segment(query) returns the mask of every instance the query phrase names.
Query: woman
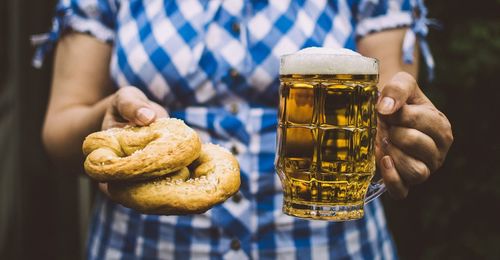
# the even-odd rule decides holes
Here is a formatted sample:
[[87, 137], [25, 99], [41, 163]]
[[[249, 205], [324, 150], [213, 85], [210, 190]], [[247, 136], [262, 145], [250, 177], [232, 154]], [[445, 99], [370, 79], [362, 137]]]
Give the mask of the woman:
[[[308, 46], [345, 47], [379, 59], [381, 64], [381, 99], [377, 108], [384, 117], [380, 122], [378, 158], [382, 175], [391, 195], [401, 199], [407, 195], [409, 185], [420, 183], [440, 166], [452, 141], [450, 124], [423, 94], [414, 79], [417, 73], [417, 62], [404, 63], [402, 57], [411, 62], [416, 54], [413, 50], [415, 35], [425, 36], [425, 9], [407, 1], [294, 1], [192, 0], [178, 1], [62, 0], [58, 5], [54, 27], [47, 41], [40, 48], [35, 62], [41, 65], [41, 57], [57, 42], [52, 92], [43, 132], [43, 139], [49, 153], [58, 161], [81, 167], [82, 159], [80, 147], [84, 137], [93, 131], [127, 124], [148, 125], [158, 117], [169, 116], [183, 119], [200, 133], [202, 139], [223, 145], [235, 153], [241, 165], [242, 183], [240, 191], [235, 197], [203, 214], [188, 216], [163, 216], [143, 215], [113, 203], [103, 193], [98, 196], [91, 224], [87, 253], [90, 259], [113, 258], [160, 258], [164, 259], [205, 258], [347, 258], [397, 258], [386, 224], [380, 201], [368, 204], [364, 219], [342, 223], [310, 221], [285, 216], [281, 212], [281, 187], [273, 168], [275, 138], [279, 56]], [[424, 47], [428, 65], [433, 65]]]

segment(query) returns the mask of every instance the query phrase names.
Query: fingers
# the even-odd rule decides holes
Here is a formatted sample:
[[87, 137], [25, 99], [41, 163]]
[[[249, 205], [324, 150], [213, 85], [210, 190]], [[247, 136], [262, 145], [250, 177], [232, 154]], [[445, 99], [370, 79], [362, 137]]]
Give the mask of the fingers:
[[391, 196], [396, 199], [402, 199], [406, 197], [408, 193], [409, 188], [404, 182], [401, 178], [398, 172], [394, 166], [394, 162], [392, 160], [390, 156], [384, 156], [381, 160], [382, 167], [380, 167], [380, 172], [385, 184], [388, 191]]
[[402, 126], [408, 128], [413, 128], [431, 137], [435, 142], [441, 152], [446, 153], [450, 146], [453, 140], [451, 129], [451, 124], [444, 114], [432, 106], [420, 105], [405, 105], [397, 112], [391, 115], [381, 117], [384, 121], [391, 125]]
[[441, 166], [443, 161], [443, 157], [436, 144], [431, 137], [415, 129], [402, 127], [393, 126], [389, 129], [388, 136], [391, 143], [397, 147], [402, 151], [409, 156], [413, 157], [425, 163], [431, 171], [435, 171]]
[[430, 174], [441, 166], [453, 140], [450, 123], [443, 113], [437, 110], [427, 97], [423, 94], [413, 76], [404, 72], [398, 73], [382, 87], [381, 92], [376, 108], [379, 113], [378, 129], [376, 147], [376, 153], [382, 174], [390, 192], [396, 197], [400, 198], [406, 196], [410, 185], [418, 184], [426, 180]]
[[387, 139], [384, 139], [383, 149], [385, 153], [390, 156], [394, 163], [394, 168], [396, 169], [404, 183], [408, 185], [412, 185], [419, 184], [425, 181], [430, 175], [430, 170], [425, 163], [417, 159], [410, 156], [394, 145], [390, 143]]
[[379, 100], [376, 106], [377, 110], [380, 114], [387, 115], [391, 114], [397, 111], [404, 105], [408, 103], [411, 104], [421, 104], [429, 101], [423, 94], [419, 88], [417, 83], [415, 79], [409, 74], [405, 72], [399, 72], [384, 86], [383, 86]]
[[102, 129], [106, 129], [116, 127], [123, 127], [130, 124], [142, 126], [147, 125], [155, 121], [156, 118], [164, 117], [168, 117], [168, 114], [165, 109], [158, 104], [149, 100], [142, 91], [134, 87], [122, 87], [112, 97], [111, 103], [106, 112], [103, 119]]
[[114, 127], [122, 127], [128, 124], [132, 124], [141, 126], [148, 125], [154, 121], [157, 117], [169, 117], [165, 109], [156, 103], [149, 100], [142, 91], [134, 87], [123, 87], [116, 92], [112, 100], [111, 105], [105, 115], [103, 122], [103, 129]]
[[114, 99], [112, 104], [119, 116], [128, 121], [137, 125], [147, 125], [154, 121], [156, 117], [156, 113], [153, 110], [148, 99], [145, 94], [136, 88], [132, 87], [125, 87], [117, 91]]

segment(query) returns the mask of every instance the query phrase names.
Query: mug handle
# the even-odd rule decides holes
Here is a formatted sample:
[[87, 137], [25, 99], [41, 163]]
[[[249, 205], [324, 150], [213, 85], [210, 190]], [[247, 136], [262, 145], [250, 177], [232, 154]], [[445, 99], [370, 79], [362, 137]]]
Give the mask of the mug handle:
[[386, 187], [383, 181], [383, 179], [378, 180], [378, 181], [370, 183], [367, 193], [365, 197], [364, 203], [367, 204], [369, 203], [378, 197], [386, 191]]

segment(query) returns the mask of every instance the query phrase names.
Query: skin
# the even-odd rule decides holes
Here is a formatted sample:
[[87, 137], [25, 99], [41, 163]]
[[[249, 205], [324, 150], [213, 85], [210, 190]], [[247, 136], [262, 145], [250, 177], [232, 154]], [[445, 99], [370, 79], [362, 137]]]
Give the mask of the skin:
[[[81, 168], [83, 160], [81, 148], [85, 136], [93, 132], [113, 127], [120, 127], [126, 124], [147, 125], [153, 122], [156, 118], [169, 116], [167, 111], [159, 105], [151, 101], [139, 90], [133, 87], [124, 87], [113, 93], [109, 77], [109, 66], [112, 47], [85, 34], [69, 33], [59, 41], [56, 51], [52, 88], [49, 104], [43, 129], [42, 138], [48, 152], [55, 162], [73, 169]], [[409, 186], [425, 181], [431, 173], [441, 166], [453, 139], [449, 121], [425, 96], [416, 83], [417, 64], [409, 65], [401, 63], [401, 45], [403, 40], [405, 29], [398, 29], [375, 33], [363, 38], [358, 43], [359, 51], [366, 56], [379, 58], [381, 70], [380, 85], [381, 97], [376, 107], [380, 114], [376, 148], [377, 160], [389, 192], [394, 198], [404, 198], [408, 195]], [[106, 193], [106, 186], [101, 184], [101, 189]]]
[[[451, 124], [444, 114], [437, 109], [421, 90], [416, 81], [418, 70], [418, 62], [411, 64], [404, 64], [401, 58], [402, 54], [401, 47], [404, 39], [405, 29], [398, 29], [385, 31], [369, 35], [361, 39], [358, 43], [358, 49], [363, 55], [376, 58], [380, 61], [380, 79], [379, 86], [380, 96], [376, 107], [379, 113], [376, 146], [376, 157], [382, 177], [391, 196], [397, 199], [405, 198], [408, 194], [410, 186], [421, 183], [428, 179], [431, 173], [436, 171], [443, 163], [453, 140]], [[418, 61], [418, 51], [416, 51], [414, 60]]]
[[83, 160], [81, 148], [85, 136], [93, 132], [117, 126], [122, 126], [127, 123], [137, 125], [147, 125], [154, 121], [156, 117], [162, 117], [167, 116], [167, 112], [159, 105], [147, 99], [141, 91], [133, 87], [125, 87], [113, 93], [109, 76], [109, 64], [112, 47], [87, 35], [76, 33], [70, 33], [60, 40], [57, 47], [55, 57], [52, 88], [42, 134], [42, 139], [47, 150], [54, 161], [70, 168], [81, 168]]

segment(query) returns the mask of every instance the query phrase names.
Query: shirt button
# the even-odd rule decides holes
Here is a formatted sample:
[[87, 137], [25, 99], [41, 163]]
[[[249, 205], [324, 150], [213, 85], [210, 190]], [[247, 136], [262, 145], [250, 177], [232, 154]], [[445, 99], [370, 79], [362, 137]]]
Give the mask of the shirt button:
[[231, 28], [233, 32], [237, 34], [240, 33], [241, 29], [241, 27], [239, 23], [235, 22], [233, 22]]
[[236, 145], [232, 145], [234, 146], [231, 146], [230, 150], [233, 155], [238, 155], [239, 153], [238, 149], [237, 149]]
[[239, 111], [238, 104], [236, 103], [231, 103], [229, 106], [229, 112], [233, 114], [234, 115], [236, 115]]
[[239, 250], [241, 247], [240, 241], [239, 240], [235, 238], [234, 240], [233, 238], [230, 244], [231, 249], [235, 250]]
[[242, 199], [242, 195], [239, 193], [237, 193], [232, 196], [232, 201], [235, 203], [239, 203]]
[[233, 79], [239, 77], [240, 74], [239, 73], [236, 69], [230, 69], [229, 72], [229, 74]]

